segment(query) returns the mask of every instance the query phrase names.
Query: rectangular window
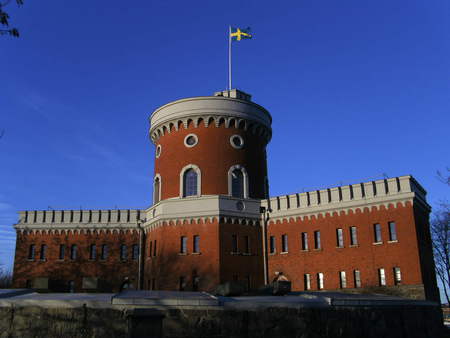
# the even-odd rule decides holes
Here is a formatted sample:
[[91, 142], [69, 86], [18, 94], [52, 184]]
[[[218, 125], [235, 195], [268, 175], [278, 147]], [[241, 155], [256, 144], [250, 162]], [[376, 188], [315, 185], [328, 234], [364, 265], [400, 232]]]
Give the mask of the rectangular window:
[[282, 252], [288, 252], [288, 236], [289, 235], [283, 234], [281, 238], [282, 240]]
[[65, 256], [65, 245], [63, 244], [62, 243], [59, 247], [59, 260], [64, 260]]
[[151, 257], [152, 255], [152, 253], [153, 241], [149, 240], [149, 244], [148, 257]]
[[238, 251], [238, 239], [236, 234], [233, 234], [232, 237], [232, 251], [233, 253], [237, 253]]
[[304, 231], [301, 235], [301, 246], [302, 250], [308, 250], [308, 234], [305, 232]]
[[340, 248], [344, 247], [344, 246], [343, 229], [339, 228], [337, 230], [336, 228], [336, 233], [337, 247], [341, 247]]
[[28, 259], [30, 260], [34, 260], [35, 258], [35, 245], [33, 244], [29, 246]]
[[275, 236], [270, 236], [269, 251], [272, 255], [273, 254], [276, 252], [276, 245]]
[[304, 274], [304, 290], [310, 290], [311, 288], [311, 281], [310, 274], [308, 273], [306, 274]]
[[138, 260], [139, 256], [139, 245], [135, 244], [132, 247], [132, 259], [134, 260]]
[[153, 256], [156, 257], [157, 253], [157, 240], [154, 240], [153, 249]]
[[185, 254], [187, 253], [187, 237], [183, 236], [181, 236], [180, 239], [180, 253]]
[[96, 249], [96, 245], [94, 244], [93, 243], [90, 247], [90, 254], [89, 256], [90, 260], [95, 260], [96, 258], [96, 253], [97, 255]]
[[179, 291], [184, 291], [186, 286], [186, 280], [184, 276], [181, 276], [179, 279]]
[[381, 225], [377, 223], [378, 224], [374, 224], [373, 229], [374, 227], [374, 235], [375, 243], [381, 243], [382, 241], [381, 229]]
[[196, 253], [200, 253], [200, 236], [198, 235], [194, 235], [193, 240], [193, 252]]
[[396, 285], [400, 285], [402, 280], [401, 279], [401, 272], [399, 267], [395, 267], [393, 268], [394, 280], [394, 284]]
[[317, 286], [319, 290], [323, 289], [324, 287], [324, 274], [322, 273], [318, 273], [317, 276]]
[[121, 245], [120, 250], [120, 259], [123, 261], [127, 260], [127, 246], [125, 245]]
[[46, 260], [47, 246], [48, 245], [43, 244], [42, 246], [41, 244], [40, 259], [41, 260]]
[[245, 245], [245, 252], [246, 254], [250, 254], [250, 236], [246, 236], [244, 237]]
[[361, 278], [360, 271], [358, 270], [354, 270], [354, 287], [356, 288], [360, 288], [361, 286]]
[[106, 260], [108, 256], [108, 246], [105, 244], [103, 244], [101, 248], [101, 260]]
[[321, 249], [321, 242], [320, 231], [315, 231], [314, 234], [314, 239], [315, 249]]
[[340, 282], [340, 287], [342, 288], [346, 288], [347, 286], [346, 277], [346, 273], [345, 271], [341, 271], [339, 272]]
[[351, 226], [350, 229], [350, 237], [351, 245], [354, 246], [358, 244], [357, 235], [357, 230], [356, 226]]
[[75, 260], [77, 257], [77, 245], [72, 245], [71, 248], [70, 256], [71, 260]]
[[384, 268], [380, 268], [378, 271], [379, 277], [379, 284], [380, 286], [384, 286], [386, 285], [386, 281], [385, 272]]
[[388, 223], [389, 227], [389, 240], [392, 241], [397, 241], [397, 235], [396, 226], [395, 222], [390, 222]]

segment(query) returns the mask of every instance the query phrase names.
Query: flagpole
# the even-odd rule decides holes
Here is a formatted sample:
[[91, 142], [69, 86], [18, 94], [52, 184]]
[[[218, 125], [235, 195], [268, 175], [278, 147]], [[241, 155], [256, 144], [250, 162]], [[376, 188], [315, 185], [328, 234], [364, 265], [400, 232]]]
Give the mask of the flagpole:
[[229, 54], [229, 79], [228, 88], [231, 92], [232, 86], [232, 73], [231, 56], [231, 41], [232, 43], [231, 36], [231, 26], [229, 26], [229, 52], [228, 50]]

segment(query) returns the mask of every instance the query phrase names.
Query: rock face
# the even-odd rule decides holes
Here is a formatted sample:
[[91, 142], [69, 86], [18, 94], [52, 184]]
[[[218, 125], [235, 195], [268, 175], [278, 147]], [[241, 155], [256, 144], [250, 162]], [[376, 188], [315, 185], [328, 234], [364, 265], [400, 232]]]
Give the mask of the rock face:
[[441, 320], [440, 309], [437, 305], [409, 305], [407, 306], [381, 306], [377, 307], [355, 306], [338, 306], [309, 308], [269, 307], [250, 309], [202, 308], [194, 309], [170, 308], [156, 310], [148, 309], [101, 308], [80, 307], [76, 308], [45, 308], [33, 306], [13, 307], [0, 307], [0, 337], [136, 337], [195, 338], [199, 337], [212, 338], [284, 337], [309, 338], [354, 337], [377, 338], [381, 337], [390, 338], [446, 338]]

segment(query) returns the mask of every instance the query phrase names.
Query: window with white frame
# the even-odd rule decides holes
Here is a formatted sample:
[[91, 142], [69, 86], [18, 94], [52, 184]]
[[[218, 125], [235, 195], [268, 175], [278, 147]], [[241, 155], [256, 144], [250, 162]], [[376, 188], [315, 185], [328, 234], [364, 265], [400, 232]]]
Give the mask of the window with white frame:
[[193, 252], [196, 253], [200, 253], [200, 236], [198, 235], [194, 235], [193, 238]]
[[350, 242], [352, 246], [354, 246], [358, 244], [357, 235], [357, 230], [356, 226], [351, 226], [350, 229]]
[[201, 195], [201, 174], [200, 170], [196, 165], [190, 164], [183, 168], [180, 173], [180, 197], [198, 196]]
[[400, 285], [402, 280], [401, 275], [401, 271], [399, 267], [394, 267], [393, 270], [394, 280], [394, 284], [396, 285]]
[[320, 231], [315, 231], [314, 234], [314, 239], [315, 249], [321, 249], [321, 240]]
[[76, 260], [77, 258], [77, 245], [72, 245], [71, 248], [70, 256], [71, 260]]
[[386, 285], [386, 281], [385, 270], [384, 268], [379, 268], [381, 269], [378, 269], [379, 280], [379, 284], [380, 286], [384, 286]]
[[340, 287], [342, 288], [346, 288], [347, 286], [346, 276], [346, 272], [345, 271], [341, 271], [339, 272], [340, 282]]
[[282, 243], [282, 252], [287, 253], [288, 251], [288, 236], [287, 234], [283, 234], [281, 237]]
[[340, 248], [344, 247], [344, 246], [343, 229], [339, 228], [337, 230], [336, 228], [336, 233], [337, 247], [341, 247]]
[[306, 232], [302, 232], [301, 235], [301, 246], [302, 250], [308, 250], [308, 234]]
[[95, 260], [96, 258], [97, 253], [96, 246], [97, 245], [94, 244], [90, 245], [90, 250], [89, 259], [91, 260]]
[[128, 253], [127, 252], [127, 246], [123, 244], [120, 247], [120, 259], [123, 261], [127, 260]]
[[248, 176], [245, 168], [239, 165], [235, 165], [230, 168], [228, 172], [228, 185], [229, 195], [239, 198], [248, 198]]
[[35, 258], [35, 250], [36, 252], [35, 246], [36, 245], [32, 244], [29, 246], [28, 259], [30, 260], [34, 260]]
[[180, 253], [182, 254], [186, 254], [187, 252], [187, 237], [185, 236], [181, 236], [180, 239]]
[[355, 288], [360, 288], [361, 286], [361, 275], [359, 270], [354, 270], [354, 284]]
[[159, 174], [157, 174], [154, 179], [154, 184], [153, 191], [154, 193], [153, 198], [154, 204], [156, 204], [160, 202], [161, 194], [161, 178]]
[[310, 290], [311, 288], [311, 277], [309, 273], [305, 273], [307, 274], [304, 274], [304, 290]]
[[318, 289], [321, 290], [324, 288], [324, 274], [322, 273], [318, 273], [317, 276], [317, 281]]
[[380, 243], [382, 242], [381, 225], [377, 223], [373, 225], [374, 233], [374, 237], [375, 243]]
[[270, 254], [274, 254], [276, 251], [276, 243], [275, 236], [270, 236], [269, 241], [269, 252]]
[[390, 222], [388, 223], [389, 229], [389, 240], [392, 241], [397, 241], [397, 233], [396, 226], [395, 222]]

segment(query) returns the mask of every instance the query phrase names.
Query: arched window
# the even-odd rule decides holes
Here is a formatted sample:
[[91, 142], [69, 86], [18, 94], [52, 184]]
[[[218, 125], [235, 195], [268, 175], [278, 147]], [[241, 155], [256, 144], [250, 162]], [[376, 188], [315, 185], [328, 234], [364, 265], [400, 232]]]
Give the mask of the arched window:
[[244, 196], [244, 177], [242, 171], [239, 169], [234, 169], [231, 173], [231, 184], [232, 188], [231, 191], [231, 195], [234, 197], [243, 198]]
[[197, 173], [192, 169], [188, 169], [184, 174], [184, 197], [197, 195]]
[[248, 177], [245, 168], [239, 165], [235, 165], [230, 168], [228, 172], [228, 185], [229, 195], [239, 198], [248, 198]]
[[201, 195], [201, 174], [200, 170], [197, 166], [193, 165], [188, 165], [181, 170], [180, 177], [180, 197], [199, 196]]
[[161, 196], [161, 179], [159, 174], [157, 174], [154, 179], [153, 194], [153, 198], [154, 204], [156, 204], [160, 202]]

